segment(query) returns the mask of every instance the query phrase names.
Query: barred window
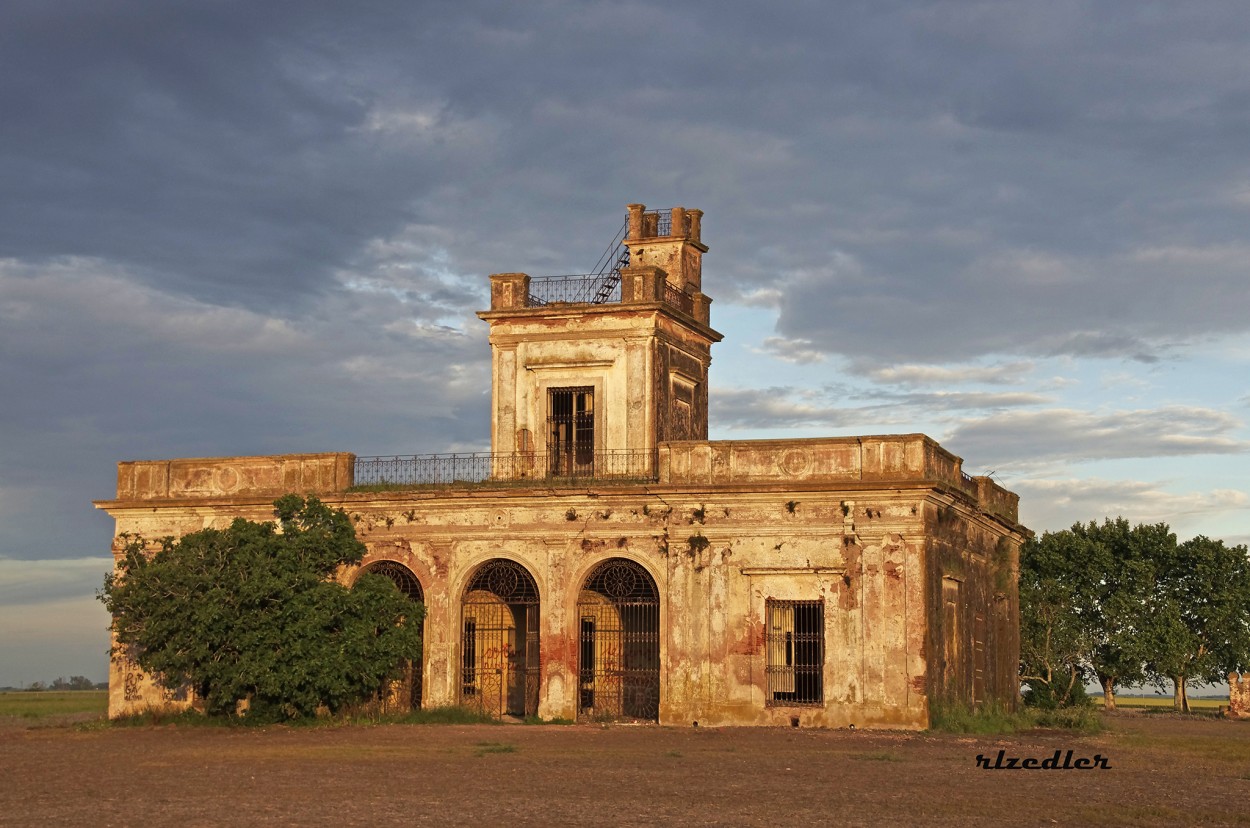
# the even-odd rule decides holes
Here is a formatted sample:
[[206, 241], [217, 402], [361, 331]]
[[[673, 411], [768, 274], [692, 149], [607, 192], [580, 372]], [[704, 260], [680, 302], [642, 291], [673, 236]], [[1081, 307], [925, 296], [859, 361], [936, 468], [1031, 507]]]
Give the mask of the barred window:
[[802, 601], [767, 599], [765, 611], [767, 660], [766, 673], [767, 685], [766, 706], [823, 705], [824, 628], [823, 615], [823, 600]]
[[559, 476], [577, 476], [591, 474], [593, 470], [595, 445], [594, 430], [595, 420], [593, 387], [573, 387], [569, 388], [554, 388], [549, 390], [548, 445], [553, 474]]

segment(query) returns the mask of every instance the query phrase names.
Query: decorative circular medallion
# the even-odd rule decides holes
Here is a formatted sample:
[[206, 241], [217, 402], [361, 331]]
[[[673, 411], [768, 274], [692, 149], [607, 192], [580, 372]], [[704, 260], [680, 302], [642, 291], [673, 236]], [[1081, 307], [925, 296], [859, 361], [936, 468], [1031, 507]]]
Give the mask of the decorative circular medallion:
[[220, 491], [229, 493], [235, 491], [240, 485], [241, 476], [236, 468], [229, 466], [216, 469], [215, 477], [217, 486]]
[[780, 460], [779, 465], [782, 472], [790, 476], [798, 476], [808, 471], [810, 464], [810, 456], [808, 452], [796, 449], [791, 449], [783, 454]]

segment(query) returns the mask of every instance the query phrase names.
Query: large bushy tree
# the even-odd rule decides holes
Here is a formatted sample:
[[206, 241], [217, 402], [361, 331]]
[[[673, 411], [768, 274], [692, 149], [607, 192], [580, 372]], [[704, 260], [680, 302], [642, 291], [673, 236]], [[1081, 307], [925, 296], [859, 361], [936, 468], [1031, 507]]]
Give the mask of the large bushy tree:
[[[1046, 534], [1022, 548], [1020, 572], [1022, 677], [1037, 687], [1046, 687], [1057, 703], [1066, 703], [1071, 687], [1087, 673], [1097, 679], [1103, 690], [1106, 708], [1115, 709], [1115, 687], [1144, 680], [1146, 655], [1143, 628], [1150, 621], [1147, 610], [1157, 556], [1176, 541], [1165, 524], [1131, 526], [1123, 517], [1101, 523], [1075, 524], [1071, 529]], [[1067, 682], [1067, 689], [1058, 688], [1056, 680]]]
[[359, 563], [365, 551], [344, 511], [331, 509], [316, 499], [288, 495], [275, 502], [276, 524], [237, 519], [225, 530], [208, 529], [164, 542], [156, 554], [149, 554], [140, 538], [131, 539], [116, 572], [107, 577], [100, 597], [112, 615], [117, 650], [135, 661], [167, 688], [191, 687], [211, 714], [233, 714], [239, 701], [248, 700], [249, 717], [288, 718], [311, 715], [324, 706], [333, 712], [372, 695], [400, 673], [406, 661], [420, 659], [422, 607], [406, 598], [387, 577], [363, 574], [350, 590], [331, 579], [339, 566]]
[[1176, 547], [1176, 538], [1166, 523], [1131, 525], [1122, 517], [1107, 519], [1101, 523], [1075, 524], [1071, 531], [1098, 552], [1093, 559], [1093, 568], [1084, 567], [1091, 580], [1087, 606], [1082, 609], [1090, 619], [1094, 643], [1088, 659], [1091, 670], [1103, 688], [1105, 709], [1115, 709], [1115, 691], [1118, 686], [1140, 683], [1146, 679], [1145, 666], [1149, 645], [1149, 629], [1153, 622], [1150, 610], [1150, 599], [1159, 567], [1169, 551]]
[[1220, 682], [1230, 670], [1250, 668], [1250, 563], [1245, 546], [1231, 547], [1200, 536], [1179, 545], [1166, 523], [1131, 525], [1122, 518], [1076, 525], [1029, 541], [1022, 547], [1020, 578], [1021, 626], [1021, 675], [1038, 697], [1060, 705], [1070, 700], [1076, 684], [1086, 675], [1099, 679], [1107, 709], [1115, 709], [1115, 687], [1144, 681], [1173, 682], [1177, 710], [1188, 710], [1186, 687], [1190, 681]]
[[1156, 682], [1172, 682], [1176, 712], [1189, 712], [1187, 688], [1190, 681], [1222, 682], [1229, 671], [1250, 669], [1250, 559], [1245, 546], [1228, 547], [1221, 541], [1199, 536], [1168, 549], [1160, 561], [1158, 582], [1152, 597], [1150, 612], [1148, 673]]

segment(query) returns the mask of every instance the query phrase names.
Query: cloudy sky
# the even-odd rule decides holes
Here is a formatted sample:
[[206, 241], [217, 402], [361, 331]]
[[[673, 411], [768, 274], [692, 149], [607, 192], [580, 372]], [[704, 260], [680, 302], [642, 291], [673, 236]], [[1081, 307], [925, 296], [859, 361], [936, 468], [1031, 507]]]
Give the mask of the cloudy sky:
[[705, 285], [723, 341], [713, 352], [711, 436], [724, 439], [923, 431], [1020, 494], [1022, 520], [1038, 532], [1115, 514], [1241, 543], [1250, 540], [1250, 236], [1250, 19], [1243, 2], [627, 2], [229, 2], [225, 0], [7, 0], [0, 11], [0, 655], [0, 685], [106, 673], [106, 615], [92, 596], [110, 562], [111, 520], [89, 504], [113, 495], [117, 460], [295, 452], [415, 453], [488, 447], [489, 363], [483, 309], [489, 272], [585, 273], [623, 223], [626, 202], [704, 209]]

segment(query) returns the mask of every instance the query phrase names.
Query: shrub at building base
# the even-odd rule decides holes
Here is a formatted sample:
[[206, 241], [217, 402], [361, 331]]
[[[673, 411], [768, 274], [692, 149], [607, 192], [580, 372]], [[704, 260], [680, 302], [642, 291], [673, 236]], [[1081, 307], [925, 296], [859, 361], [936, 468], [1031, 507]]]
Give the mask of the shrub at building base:
[[329, 508], [316, 499], [288, 495], [274, 502], [278, 525], [236, 519], [227, 530], [210, 529], [163, 541], [158, 552], [150, 556], [141, 539], [131, 539], [116, 571], [107, 577], [100, 598], [113, 616], [114, 655], [131, 659], [169, 689], [190, 688], [210, 715], [234, 715], [244, 701], [249, 719], [280, 720], [314, 715], [321, 709], [333, 713], [374, 694], [420, 656], [423, 607], [410, 601], [384, 576], [363, 574], [350, 589], [331, 580], [339, 566], [359, 563], [365, 551], [344, 511]]
[[1056, 681], [1048, 683], [1037, 679], [1029, 679], [1025, 681], [1026, 688], [1022, 695], [1022, 700], [1026, 707], [1041, 710], [1053, 710], [1072, 707], [1085, 707], [1092, 703], [1079, 673], [1070, 673]]

